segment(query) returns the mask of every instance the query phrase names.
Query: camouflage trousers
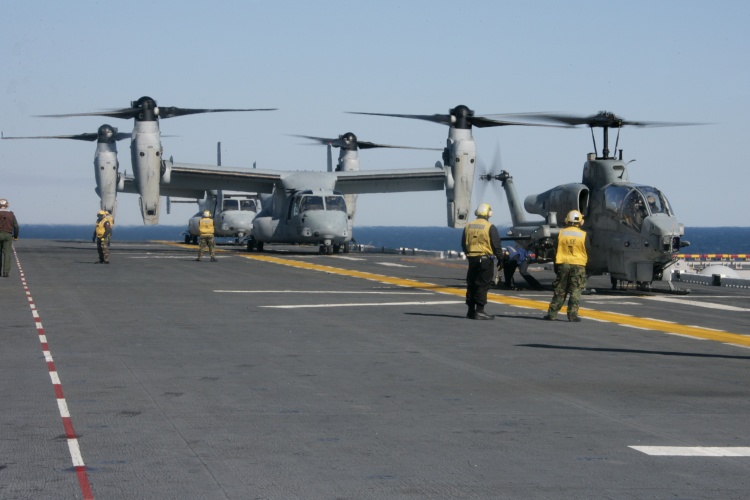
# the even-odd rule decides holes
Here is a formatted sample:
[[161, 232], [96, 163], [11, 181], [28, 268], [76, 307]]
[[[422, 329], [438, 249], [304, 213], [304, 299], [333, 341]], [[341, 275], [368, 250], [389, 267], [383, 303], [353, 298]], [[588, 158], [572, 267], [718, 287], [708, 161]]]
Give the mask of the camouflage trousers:
[[99, 263], [109, 262], [109, 238], [97, 238], [97, 249], [99, 257]]
[[558, 312], [562, 307], [565, 301], [566, 295], [570, 294], [567, 312], [568, 317], [577, 316], [579, 307], [580, 296], [587, 282], [586, 275], [585, 266], [565, 264], [555, 265], [556, 269], [556, 278], [553, 283], [553, 297], [548, 309], [548, 314], [551, 318], [555, 318]]
[[203, 253], [207, 246], [211, 258], [213, 258], [215, 254], [215, 239], [213, 235], [208, 236], [199, 236], [199, 244], [198, 259], [202, 258]]

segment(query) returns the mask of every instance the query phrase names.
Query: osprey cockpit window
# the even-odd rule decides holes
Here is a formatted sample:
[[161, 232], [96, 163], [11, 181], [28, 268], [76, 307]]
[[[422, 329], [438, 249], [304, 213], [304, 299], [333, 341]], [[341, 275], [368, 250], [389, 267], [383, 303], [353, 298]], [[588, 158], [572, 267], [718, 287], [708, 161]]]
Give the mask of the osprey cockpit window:
[[257, 208], [255, 200], [249, 199], [247, 200], [243, 200], [241, 201], [240, 210], [243, 211], [253, 211], [253, 212], [257, 211]]
[[326, 210], [331, 211], [339, 211], [346, 212], [346, 204], [343, 196], [339, 195], [334, 195], [330, 196], [325, 197]]
[[234, 211], [238, 210], [238, 200], [230, 199], [225, 199], [224, 201], [223, 199], [222, 211]]
[[302, 197], [300, 203], [300, 213], [313, 210], [324, 210], [323, 196], [308, 195]]

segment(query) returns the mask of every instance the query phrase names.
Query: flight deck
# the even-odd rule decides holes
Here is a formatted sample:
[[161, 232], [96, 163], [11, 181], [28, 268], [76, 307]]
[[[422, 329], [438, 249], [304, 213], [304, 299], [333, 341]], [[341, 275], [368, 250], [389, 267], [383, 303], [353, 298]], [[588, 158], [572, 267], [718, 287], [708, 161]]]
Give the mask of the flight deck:
[[[609, 277], [593, 277], [581, 302], [581, 323], [541, 321], [552, 291], [492, 290], [486, 310], [495, 321], [466, 320], [464, 260], [369, 253], [320, 255], [317, 248], [269, 247], [266, 252], [248, 252], [242, 247], [219, 247], [217, 263], [195, 261], [198, 247], [168, 242], [112, 243], [109, 265], [98, 264], [95, 245], [85, 241], [16, 240], [17, 266], [0, 283], [3, 316], [0, 391], [0, 498], [183, 498], [222, 499], [269, 498], [528, 498], [747, 498], [750, 494], [750, 289], [674, 283], [691, 289], [690, 295], [670, 295], [662, 283], [652, 292], [609, 290]], [[548, 287], [554, 278], [550, 271], [534, 270], [534, 277]]]

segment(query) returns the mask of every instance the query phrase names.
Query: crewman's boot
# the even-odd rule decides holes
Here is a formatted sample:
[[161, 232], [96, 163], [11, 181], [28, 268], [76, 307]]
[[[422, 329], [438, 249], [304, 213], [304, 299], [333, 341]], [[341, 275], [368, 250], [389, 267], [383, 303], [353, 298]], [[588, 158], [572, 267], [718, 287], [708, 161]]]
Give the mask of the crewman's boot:
[[474, 317], [473, 319], [478, 320], [494, 320], [494, 316], [490, 315], [486, 313], [485, 312], [483, 308], [477, 308], [475, 312]]
[[217, 262], [217, 259], [216, 258], [212, 256], [210, 259], [211, 262]]
[[468, 313], [467, 311], [466, 317], [469, 319], [475, 319], [475, 310], [473, 306], [469, 306]]

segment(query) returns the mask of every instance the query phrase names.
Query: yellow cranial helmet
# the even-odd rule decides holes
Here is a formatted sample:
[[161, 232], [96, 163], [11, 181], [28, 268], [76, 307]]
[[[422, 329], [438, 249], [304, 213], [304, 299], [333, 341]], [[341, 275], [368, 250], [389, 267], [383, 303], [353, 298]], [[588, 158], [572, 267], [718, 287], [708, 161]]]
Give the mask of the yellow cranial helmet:
[[107, 215], [107, 212], [104, 210], [100, 210], [97, 214], [97, 216], [102, 217]]
[[492, 210], [489, 204], [484, 203], [479, 205], [475, 211], [475, 216], [480, 217], [488, 219], [492, 216]]
[[577, 210], [571, 210], [567, 215], [565, 220], [567, 224], [571, 225], [575, 225], [579, 226], [583, 224], [583, 215]]

